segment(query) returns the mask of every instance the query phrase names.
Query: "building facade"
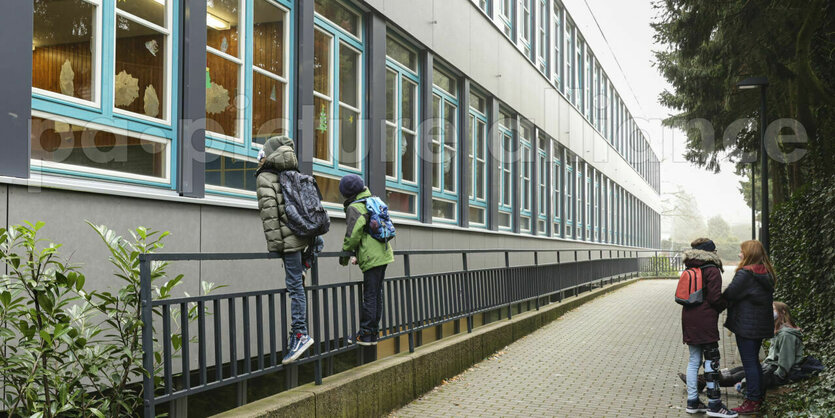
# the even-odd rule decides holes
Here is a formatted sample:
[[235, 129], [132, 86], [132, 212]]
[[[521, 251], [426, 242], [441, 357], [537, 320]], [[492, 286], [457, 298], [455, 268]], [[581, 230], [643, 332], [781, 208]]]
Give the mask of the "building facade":
[[[659, 162], [622, 96], [625, 87], [609, 76], [616, 70], [592, 49], [572, 16], [585, 10], [582, 2], [543, 0], [33, 0], [0, 16], [4, 36], [1, 93], [0, 213], [8, 226], [25, 220], [46, 222], [45, 235], [79, 251], [77, 257], [106, 283], [103, 249], [83, 219], [122, 230], [141, 225], [173, 232], [167, 251], [264, 251], [254, 192], [258, 150], [269, 136], [287, 135], [296, 141], [301, 171], [315, 175], [335, 221], [325, 249], [338, 251], [344, 227], [338, 179], [349, 172], [363, 176], [373, 193], [385, 197], [398, 225], [397, 248], [540, 248], [648, 249], [660, 246]], [[221, 283], [238, 282], [241, 266], [182, 266], [186, 274]], [[259, 277], [238, 286], [249, 288], [275, 283], [275, 278]], [[345, 279], [335, 268], [325, 270], [332, 281]], [[432, 264], [443, 270], [448, 260]]]

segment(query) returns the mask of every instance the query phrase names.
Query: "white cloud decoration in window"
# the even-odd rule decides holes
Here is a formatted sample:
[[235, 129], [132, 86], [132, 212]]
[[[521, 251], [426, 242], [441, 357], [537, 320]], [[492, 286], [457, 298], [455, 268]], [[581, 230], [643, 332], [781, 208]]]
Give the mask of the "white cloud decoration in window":
[[139, 95], [138, 79], [129, 74], [124, 69], [121, 72], [117, 74], [115, 81], [115, 102], [116, 106], [129, 106]]

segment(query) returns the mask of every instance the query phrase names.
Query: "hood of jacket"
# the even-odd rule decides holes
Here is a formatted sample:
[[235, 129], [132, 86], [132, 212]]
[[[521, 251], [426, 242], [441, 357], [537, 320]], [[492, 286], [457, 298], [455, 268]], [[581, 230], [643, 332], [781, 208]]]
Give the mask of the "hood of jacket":
[[758, 264], [756, 265], [752, 265], [744, 266], [742, 269], [747, 271], [751, 273], [757, 283], [759, 284], [770, 293], [773, 293], [774, 289], [774, 281], [770, 274], [765, 266], [766, 265]]
[[356, 196], [347, 198], [344, 203], [344, 207], [346, 208], [352, 204], [357, 200], [373, 197], [370, 191], [366, 186], [361, 192], [359, 192]]
[[264, 150], [266, 155], [264, 164], [261, 170], [274, 170], [279, 171], [290, 170], [294, 170], [298, 168], [298, 163], [292, 139], [282, 135], [282, 137], [272, 137], [268, 139], [264, 146]]
[[688, 249], [683, 252], [684, 258], [684, 262], [687, 267], [697, 267], [706, 264], [714, 264], [721, 270], [723, 269], [722, 262], [716, 253], [695, 249]]
[[778, 330], [777, 335], [784, 334], [789, 334], [794, 336], [800, 339], [802, 339], [803, 333], [801, 329], [792, 327], [788, 325], [784, 325], [783, 327]]

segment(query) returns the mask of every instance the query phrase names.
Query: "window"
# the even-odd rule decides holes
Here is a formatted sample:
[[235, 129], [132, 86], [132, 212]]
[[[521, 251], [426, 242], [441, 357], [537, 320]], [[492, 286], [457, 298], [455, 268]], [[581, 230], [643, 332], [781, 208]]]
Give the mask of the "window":
[[417, 145], [418, 99], [418, 88], [419, 82], [418, 73], [417, 52], [390, 35], [387, 40], [386, 107], [386, 150], [387, 200], [389, 208], [394, 214], [417, 216], [417, 199], [419, 188], [417, 181], [418, 160]]
[[553, 236], [562, 236], [563, 232], [561, 226], [561, 212], [562, 184], [563, 174], [561, 161], [562, 149], [555, 145], [553, 147], [552, 170], [552, 189], [553, 225]]
[[537, 65], [542, 73], [546, 75], [547, 67], [547, 58], [548, 50], [547, 46], [548, 36], [548, 20], [550, 15], [548, 11], [548, 2], [551, 0], [537, 0], [538, 7], [537, 18]]
[[519, 47], [530, 60], [531, 57], [532, 24], [532, 4], [533, 0], [518, 0], [517, 7], [518, 14], [519, 40]]
[[537, 145], [538, 170], [537, 177], [538, 195], [537, 233], [543, 235], [546, 233], [546, 227], [548, 220], [548, 215], [547, 206], [549, 194], [547, 190], [548, 170], [548, 158], [547, 154], [550, 141], [543, 133], [538, 132]]
[[487, 208], [486, 195], [487, 174], [486, 169], [487, 147], [487, 110], [486, 101], [481, 95], [471, 92], [469, 100], [470, 104], [469, 117], [469, 128], [471, 143], [468, 157], [471, 181], [469, 191], [470, 204], [469, 211], [471, 224], [486, 226], [486, 212]]
[[551, 21], [552, 20], [552, 46], [553, 51], [552, 64], [552, 79], [558, 90], [562, 89], [563, 56], [561, 55], [563, 38], [562, 23], [562, 10], [556, 0], [553, 0]]
[[243, 190], [250, 192], [250, 195], [254, 195], [256, 188], [256, 178], [255, 174], [258, 168], [258, 162], [253, 158], [247, 158], [235, 155], [227, 155], [210, 150], [207, 154], [207, 159], [205, 167], [205, 180], [207, 185], [213, 185], [216, 192], [237, 195]]
[[601, 198], [600, 189], [600, 182], [599, 178], [600, 174], [594, 171], [593, 178], [594, 183], [593, 185], [594, 189], [593, 194], [593, 217], [594, 231], [593, 233], [594, 241], [599, 241], [600, 237], [600, 206], [600, 196]]
[[570, 102], [574, 103], [575, 94], [573, 90], [575, 85], [576, 76], [574, 71], [575, 49], [573, 34], [574, 31], [573, 24], [570, 23], [566, 25], [565, 32], [565, 46], [564, 53], [566, 58], [565, 61], [566, 68], [564, 73], [565, 77], [565, 83], [563, 87], [563, 91]]
[[592, 235], [591, 226], [593, 219], [592, 207], [591, 202], [594, 197], [593, 192], [593, 178], [592, 180], [593, 171], [586, 162], [584, 165], [585, 176], [584, 191], [584, 198], [585, 206], [584, 210], [585, 234], [584, 236], [585, 240], [590, 240]]
[[521, 177], [520, 184], [520, 230], [524, 232], [530, 232], [532, 219], [532, 194], [534, 193], [533, 176], [533, 159], [531, 137], [532, 139], [532, 128], [526, 124], [522, 123], [519, 130], [520, 140], [520, 173]]
[[575, 182], [574, 189], [576, 206], [575, 207], [575, 224], [576, 228], [575, 235], [575, 239], [581, 240], [584, 239], [583, 230], [583, 224], [588, 221], [585, 217], [585, 212], [584, 201], [587, 197], [584, 193], [586, 190], [584, 179], [584, 169], [585, 163], [578, 158], [576, 161], [575, 170]]
[[513, 125], [512, 116], [500, 110], [499, 119], [499, 131], [501, 139], [500, 176], [499, 223], [500, 228], [505, 229], [512, 229], [513, 191], [512, 170], [513, 140], [511, 128]]
[[314, 4], [315, 15], [314, 20], [314, 166], [315, 176], [322, 192], [324, 201], [338, 204], [343, 201], [337, 187], [339, 178], [348, 173], [362, 173], [361, 159], [363, 154], [362, 129], [362, 56], [363, 48], [360, 15], [342, 3], [335, 0], [316, 0]]
[[489, 7], [488, 0], [473, 0], [473, 3], [477, 5], [483, 12], [489, 15], [490, 11]]
[[585, 114], [583, 110], [585, 105], [585, 91], [584, 68], [584, 41], [578, 37], [576, 48], [576, 58], [574, 67], [576, 75], [575, 77], [576, 83], [575, 87], [574, 104], [577, 109], [582, 113]]
[[263, 144], [269, 137], [288, 134], [289, 130], [288, 70], [289, 52], [287, 45], [289, 34], [288, 10], [269, 0], [254, 0], [252, 46], [253, 44], [252, 71], [252, 143]]
[[244, 47], [241, 43], [243, 36], [239, 23], [245, 20], [241, 0], [226, 0], [228, 1], [207, 3], [207, 58], [206, 81], [206, 135], [235, 142], [243, 142], [243, 106], [239, 104], [238, 96], [244, 93], [242, 75]]
[[171, 121], [170, 96], [177, 87], [173, 85], [171, 65], [172, 43], [171, 28], [174, 4], [168, 1], [118, 3], [112, 7], [104, 7], [101, 0], [33, 0], [32, 77], [32, 110], [30, 145], [33, 171], [61, 174], [174, 188], [171, 171], [171, 149], [175, 134]]
[[570, 238], [574, 237], [573, 224], [573, 216], [575, 212], [575, 203], [573, 198], [574, 194], [574, 189], [576, 181], [573, 168], [574, 157], [566, 153], [564, 170], [565, 175], [563, 184], [564, 188], [565, 201], [564, 205], [565, 209], [565, 236]]
[[587, 44], [586, 47], [586, 53], [584, 62], [585, 64], [585, 74], [584, 81], [585, 79], [584, 92], [584, 112], [587, 119], [588, 120], [593, 123], [592, 111], [593, 107], [593, 98], [595, 81], [593, 74], [593, 58]]
[[508, 38], [512, 36], [512, 22], [511, 18], [513, 15], [512, 8], [513, 0], [497, 0], [499, 5], [498, 15], [496, 21], [496, 23]]
[[433, 107], [434, 125], [431, 130], [433, 195], [433, 217], [443, 221], [456, 221], [457, 183], [456, 154], [457, 150], [458, 100], [457, 79], [435, 66], [433, 73]]

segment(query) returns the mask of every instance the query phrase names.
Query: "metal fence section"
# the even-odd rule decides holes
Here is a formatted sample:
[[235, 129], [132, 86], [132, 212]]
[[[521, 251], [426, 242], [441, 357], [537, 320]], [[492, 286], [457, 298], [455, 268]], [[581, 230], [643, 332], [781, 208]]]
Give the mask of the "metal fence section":
[[[278, 259], [280, 255], [269, 253], [167, 253], [141, 255], [140, 262], [143, 333], [143, 366], [147, 372], [143, 380], [145, 418], [154, 416], [156, 405], [283, 370], [281, 360], [289, 331], [289, 299], [286, 289], [270, 289], [236, 293], [153, 300], [150, 263], [170, 261], [196, 261]], [[428, 250], [396, 251], [395, 255], [402, 258], [403, 276], [385, 278], [383, 291], [385, 302], [380, 339], [407, 336], [410, 353], [414, 351], [417, 333], [421, 330], [465, 318], [468, 332], [472, 331], [474, 314], [500, 310], [508, 318], [512, 318], [514, 305], [521, 311], [521, 303], [533, 302], [536, 309], [552, 300], [561, 300], [567, 291], [575, 294], [595, 283], [617, 281], [660, 266], [657, 255], [642, 258], [638, 251], [592, 250], [515, 250]], [[311, 282], [306, 288], [309, 331], [316, 344], [293, 365], [314, 362], [314, 381], [320, 385], [323, 374], [323, 361], [357, 347], [349, 344], [346, 339], [357, 332], [362, 296], [362, 282], [345, 282], [319, 285], [318, 261], [309, 273]], [[460, 256], [462, 268], [458, 271], [426, 274], [411, 274], [413, 257], [426, 255]], [[493, 254], [504, 257], [504, 268], [468, 269], [469, 257], [475, 254]], [[533, 264], [512, 267], [509, 256], [519, 253], [533, 254]], [[541, 255], [556, 253], [556, 262], [540, 263]], [[319, 259], [348, 255], [343, 253], [321, 253]]]
[[683, 256], [680, 252], [670, 251], [654, 251], [650, 252], [642, 251], [639, 254], [639, 270], [641, 276], [662, 277], [678, 277], [684, 269]]

